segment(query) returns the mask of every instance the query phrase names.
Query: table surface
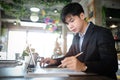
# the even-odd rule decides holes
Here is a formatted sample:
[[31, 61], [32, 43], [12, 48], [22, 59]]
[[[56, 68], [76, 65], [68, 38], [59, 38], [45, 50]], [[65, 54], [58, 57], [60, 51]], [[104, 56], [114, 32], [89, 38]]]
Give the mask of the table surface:
[[72, 77], [74, 76], [64, 77], [59, 77], [53, 76], [49, 77], [51, 76], [47, 77], [25, 77], [26, 73], [26, 67], [22, 65], [22, 67], [20, 64], [19, 66], [13, 67], [1, 67], [0, 70], [0, 80], [27, 80], [25, 79], [30, 80], [111, 80], [113, 79], [109, 79], [109, 78], [97, 75], [86, 75], [76, 76]]

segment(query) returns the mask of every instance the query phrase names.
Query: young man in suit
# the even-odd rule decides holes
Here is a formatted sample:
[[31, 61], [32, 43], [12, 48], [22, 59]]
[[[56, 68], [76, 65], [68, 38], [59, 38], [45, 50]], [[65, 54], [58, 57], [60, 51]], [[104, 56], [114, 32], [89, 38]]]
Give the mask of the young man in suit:
[[[61, 19], [63, 23], [65, 23], [69, 30], [75, 33], [72, 44], [69, 50], [64, 57], [56, 59], [53, 59], [47, 58], [41, 61], [41, 63], [45, 63], [58, 65], [60, 67], [65, 67], [72, 70], [79, 71], [83, 71], [87, 73], [88, 72], [95, 73], [99, 75], [106, 76], [115, 80], [117, 80], [116, 75], [116, 71], [118, 70], [117, 53], [115, 48], [115, 44], [111, 31], [105, 28], [95, 25], [91, 22], [86, 22], [85, 20], [85, 16], [84, 11], [82, 7], [79, 3], [71, 3], [67, 5], [62, 9], [61, 15]], [[81, 52], [83, 52], [80, 56], [76, 57], [74, 56]]]

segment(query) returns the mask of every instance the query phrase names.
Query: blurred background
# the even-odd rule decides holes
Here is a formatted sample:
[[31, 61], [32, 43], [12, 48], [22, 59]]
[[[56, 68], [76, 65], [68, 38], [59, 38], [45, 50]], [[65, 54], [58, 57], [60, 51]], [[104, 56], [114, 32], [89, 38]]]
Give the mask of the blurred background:
[[74, 34], [70, 32], [62, 22], [61, 23], [60, 16], [61, 10], [63, 6], [71, 2], [77, 2], [81, 4], [84, 8], [87, 21], [91, 21], [96, 24], [110, 29], [112, 31], [114, 38], [116, 42], [116, 48], [119, 54], [120, 48], [120, 42], [119, 44], [120, 38], [120, 29], [119, 31], [120, 25], [120, 0], [0, 0], [0, 55], [1, 55], [0, 59], [15, 59], [15, 54], [18, 53], [23, 56], [24, 50], [25, 52], [29, 44], [34, 50], [34, 52], [38, 53], [41, 57], [54, 57], [54, 58], [62, 56], [67, 52], [71, 44], [72, 40]]

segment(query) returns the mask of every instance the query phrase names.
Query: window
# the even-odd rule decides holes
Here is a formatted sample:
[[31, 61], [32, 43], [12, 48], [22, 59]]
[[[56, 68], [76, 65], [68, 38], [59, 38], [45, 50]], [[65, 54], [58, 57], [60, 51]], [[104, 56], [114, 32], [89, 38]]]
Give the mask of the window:
[[[47, 32], [41, 31], [27, 31], [27, 32], [24, 30], [16, 31], [12, 30], [10, 31], [9, 31], [8, 46], [8, 50], [7, 59], [15, 59], [15, 53], [20, 53], [22, 56], [22, 53], [26, 46], [26, 40], [30, 45], [31, 43], [31, 47], [34, 48], [35, 48], [35, 50], [40, 56], [45, 57], [51, 57], [53, 53], [53, 51], [55, 44], [56, 39], [59, 35], [60, 34]], [[68, 37], [67, 41], [68, 39], [67, 44], [68, 42], [67, 46], [68, 44], [67, 48], [68, 46], [67, 50], [71, 44], [72, 36], [73, 36], [72, 34], [68, 34], [67, 39]]]

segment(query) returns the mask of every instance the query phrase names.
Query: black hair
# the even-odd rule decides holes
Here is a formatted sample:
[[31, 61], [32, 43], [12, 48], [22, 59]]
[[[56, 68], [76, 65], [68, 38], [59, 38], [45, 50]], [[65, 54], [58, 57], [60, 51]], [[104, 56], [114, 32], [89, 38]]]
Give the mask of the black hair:
[[83, 7], [78, 3], [76, 2], [72, 3], [70, 3], [63, 7], [62, 11], [61, 12], [61, 19], [63, 23], [66, 23], [65, 19], [67, 15], [70, 15], [68, 14], [75, 16], [75, 15], [79, 16], [81, 14], [79, 13], [84, 13]]

